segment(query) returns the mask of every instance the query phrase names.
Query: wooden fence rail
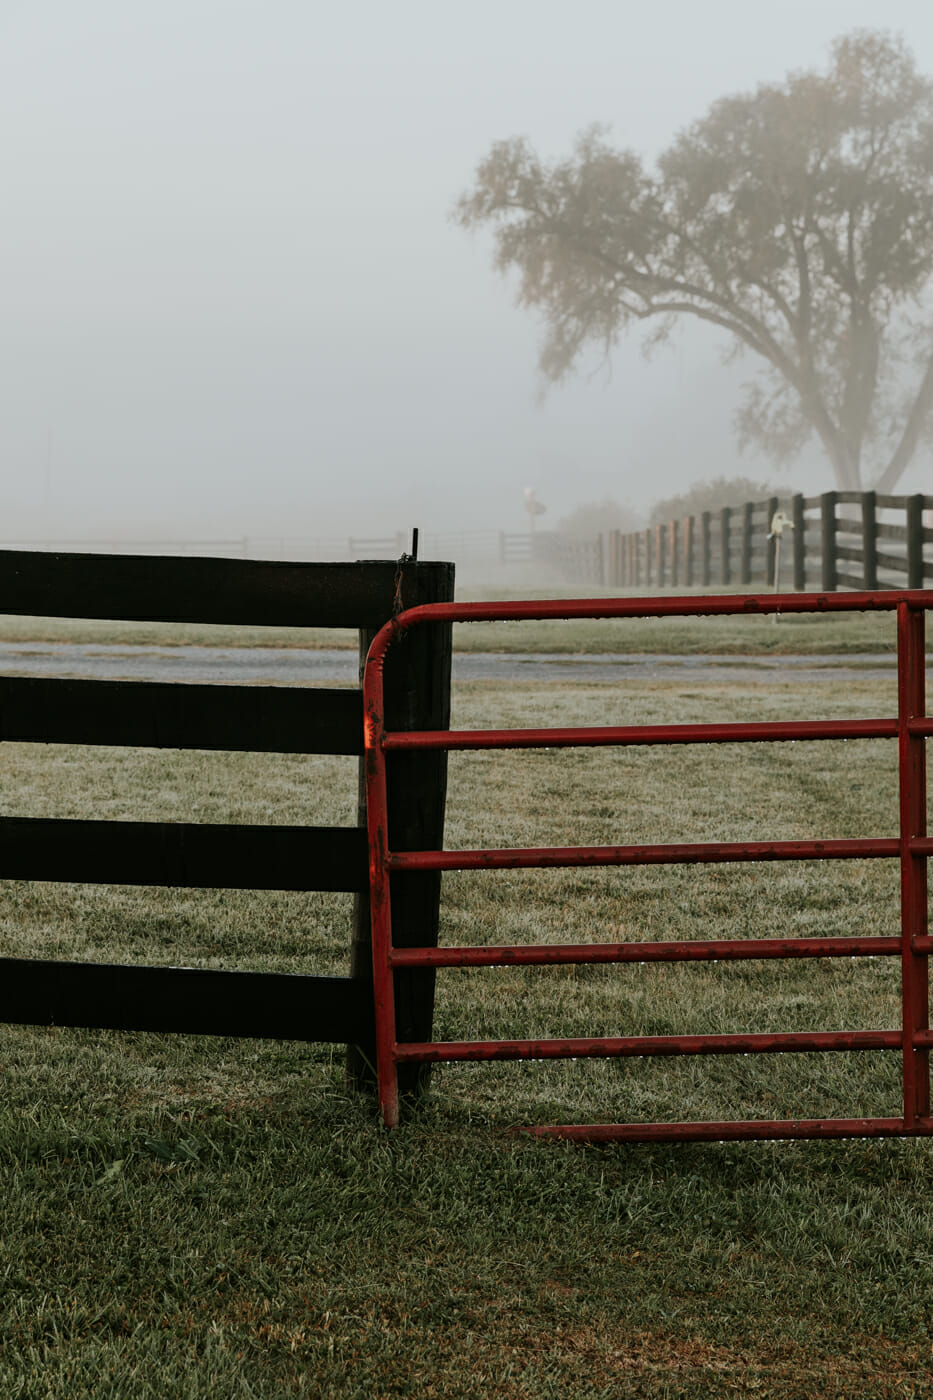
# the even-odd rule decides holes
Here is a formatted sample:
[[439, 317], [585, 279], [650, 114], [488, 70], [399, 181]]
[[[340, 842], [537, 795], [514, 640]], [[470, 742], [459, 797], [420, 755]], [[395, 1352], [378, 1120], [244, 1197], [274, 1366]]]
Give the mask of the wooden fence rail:
[[775, 583], [777, 544], [770, 525], [779, 509], [792, 523], [781, 536], [781, 581], [799, 591], [811, 588], [832, 592], [838, 589], [923, 588], [933, 579], [933, 523], [926, 523], [933, 513], [933, 495], [890, 496], [873, 493], [827, 492], [815, 497], [776, 497], [657, 524], [635, 533], [609, 532], [606, 550], [606, 583], [615, 588], [718, 586], [728, 588]]
[[601, 533], [588, 539], [565, 534], [559, 531], [538, 531], [534, 533], [511, 534], [500, 532], [499, 563], [521, 563], [541, 566], [579, 582], [601, 586], [605, 583], [605, 552], [604, 537]]
[[[0, 878], [177, 887], [341, 891], [354, 893], [350, 977], [333, 977], [0, 958], [0, 1022], [285, 1038], [346, 1043], [351, 1080], [366, 1082], [375, 1057], [364, 807], [357, 826], [333, 827], [102, 821], [0, 816]], [[371, 636], [402, 607], [453, 599], [453, 564], [390, 561], [326, 564], [220, 559], [0, 551], [0, 614], [194, 623], [359, 628], [362, 665]], [[361, 690], [2, 677], [0, 681], [0, 739], [29, 742], [363, 755]], [[448, 626], [402, 649], [386, 680], [398, 728], [445, 728], [449, 723], [451, 639]], [[402, 757], [390, 827], [401, 847], [442, 846], [446, 777], [444, 754]], [[437, 940], [439, 877], [400, 880], [398, 938], [402, 945]], [[415, 971], [399, 995], [398, 1014], [417, 1040], [431, 1033], [434, 976]]]

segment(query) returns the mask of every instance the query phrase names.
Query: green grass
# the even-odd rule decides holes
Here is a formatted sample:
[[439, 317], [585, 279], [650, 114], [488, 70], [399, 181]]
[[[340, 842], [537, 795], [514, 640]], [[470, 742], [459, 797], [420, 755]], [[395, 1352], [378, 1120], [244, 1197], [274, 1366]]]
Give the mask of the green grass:
[[33, 642], [156, 647], [189, 645], [227, 647], [276, 647], [326, 649], [357, 649], [359, 636], [356, 629], [236, 626], [199, 624], [124, 622], [99, 619], [45, 618], [0, 614], [0, 642], [10, 643]]
[[[669, 653], [694, 655], [849, 654], [891, 652], [896, 649], [894, 618], [889, 614], [784, 615], [776, 625], [770, 616], [645, 619], [620, 619], [608, 621], [473, 623], [454, 626], [454, 647], [457, 652], [550, 653], [595, 654], [610, 652], [645, 654]], [[356, 649], [358, 634], [351, 629], [243, 627], [151, 623], [147, 624], [50, 618], [36, 619], [0, 615], [0, 642], [36, 641], [153, 646], [179, 645]], [[504, 595], [519, 600], [514, 592]]]
[[[409, 1397], [614, 1400], [622, 1396], [914, 1397], [931, 1394], [933, 1215], [928, 1206], [930, 1146], [921, 1140], [586, 1148], [532, 1140], [509, 1131], [517, 1123], [621, 1118], [897, 1112], [898, 1056], [881, 1054], [450, 1066], [438, 1071], [430, 1099], [391, 1136], [344, 1086], [341, 1050], [301, 1044], [1, 1027], [0, 1390], [11, 1397]], [[451, 760], [449, 844], [890, 834], [896, 829], [893, 744], [866, 743], [459, 755]], [[887, 862], [445, 876], [442, 936], [448, 941], [742, 936], [896, 930], [896, 872]], [[887, 959], [803, 963], [484, 971], [439, 974], [437, 1031], [452, 1035], [882, 1026], [897, 1024], [897, 969]], [[0, 883], [2, 953], [343, 972], [347, 968], [348, 898], [147, 889]], [[352, 821], [355, 776], [345, 760], [87, 750], [8, 744], [0, 752], [6, 813], [260, 821]], [[843, 691], [659, 685], [459, 688], [455, 724], [776, 717], [891, 713], [894, 684], [865, 679]]]
[[[694, 746], [677, 749], [587, 750], [453, 756], [448, 828], [450, 844], [470, 846], [762, 839], [893, 834], [897, 828], [894, 745], [867, 741], [856, 746], [823, 744]], [[723, 866], [459, 874], [447, 878], [443, 936], [449, 942], [651, 940], [667, 938], [785, 936], [801, 933], [897, 932], [897, 870], [890, 862]], [[532, 968], [446, 974], [438, 1001], [439, 1034], [495, 1036], [699, 1032], [897, 1025], [896, 968], [887, 960], [836, 963], [566, 968], [547, 973]], [[519, 1120], [637, 1119], [647, 1117], [761, 1117], [883, 1114], [896, 1111], [897, 1066], [892, 1057], [843, 1055], [836, 1057], [777, 1056], [736, 1062], [730, 1058], [531, 1064], [514, 1074], [510, 1065], [485, 1070], [475, 1080], [490, 1083], [490, 1104], [508, 1084], [508, 1107]], [[761, 694], [724, 687], [642, 687], [513, 688], [495, 704], [495, 716], [507, 724], [558, 725], [583, 717], [595, 723], [736, 718], [803, 718], [818, 696], [821, 715], [851, 716], [893, 711], [893, 687], [862, 682], [827, 702], [822, 691]], [[467, 721], [489, 715], [491, 692], [479, 685], [461, 690]], [[461, 1085], [461, 1070], [442, 1072], [442, 1084]], [[457, 994], [445, 992], [448, 980], [459, 981]]]
[[453, 644], [456, 651], [479, 651], [593, 654], [610, 652], [638, 654], [733, 655], [850, 654], [892, 652], [896, 649], [895, 625], [891, 615], [841, 614], [830, 616], [784, 616], [776, 625], [771, 617], [742, 616], [714, 618], [619, 619], [608, 621], [473, 623], [456, 627]]

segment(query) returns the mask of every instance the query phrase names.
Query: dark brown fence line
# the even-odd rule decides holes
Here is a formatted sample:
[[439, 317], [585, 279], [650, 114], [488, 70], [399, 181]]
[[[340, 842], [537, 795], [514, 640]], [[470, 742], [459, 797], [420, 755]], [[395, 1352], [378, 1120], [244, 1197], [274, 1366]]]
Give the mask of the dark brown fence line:
[[[268, 626], [368, 628], [381, 626], [396, 608], [396, 562], [302, 563], [224, 558], [0, 551], [0, 613], [119, 620]], [[399, 595], [405, 607], [413, 604], [425, 589], [427, 578], [446, 576], [452, 566], [426, 563], [417, 568], [406, 562], [399, 576]]]
[[63, 1027], [309, 1040], [338, 1043], [363, 1041], [372, 1034], [373, 1006], [358, 982], [350, 978], [169, 967], [79, 963], [0, 958], [4, 1023]]
[[[779, 567], [781, 586], [800, 591], [812, 588], [830, 592], [838, 589], [923, 588], [933, 577], [933, 525], [925, 523], [925, 516], [933, 512], [933, 495], [892, 496], [863, 493], [826, 492], [818, 496], [777, 497], [654, 525], [635, 533], [610, 532], [607, 538], [605, 581], [613, 588], [668, 587], [721, 587], [727, 590], [761, 584], [774, 587]], [[771, 526], [779, 511], [788, 522], [773, 535]]]
[[537, 565], [562, 574], [575, 581], [601, 586], [605, 583], [605, 537], [601, 534], [588, 538], [580, 538], [557, 531], [537, 531], [520, 533], [499, 532], [499, 563]]
[[365, 832], [356, 828], [135, 821], [0, 817], [0, 878], [169, 887], [361, 892], [367, 887], [367, 858]]
[[592, 540], [555, 535], [554, 540], [553, 562], [556, 568], [581, 583], [603, 586], [606, 580], [605, 569], [605, 547], [603, 534], [599, 534]]
[[[0, 878], [177, 887], [341, 891], [355, 893], [349, 978], [0, 959], [0, 1022], [286, 1037], [349, 1044], [351, 1077], [364, 1082], [372, 1059], [373, 1017], [364, 808], [357, 826], [328, 828], [0, 817]], [[373, 633], [400, 608], [453, 599], [452, 564], [384, 561], [328, 564], [220, 559], [0, 551], [0, 613], [40, 616], [360, 629], [361, 664]], [[364, 751], [360, 690], [2, 677], [0, 681], [0, 739], [37, 742], [359, 755]], [[437, 627], [424, 642], [401, 648], [386, 681], [399, 728], [445, 728], [449, 723], [451, 628]], [[400, 780], [390, 820], [395, 842], [411, 848], [442, 845], [446, 772], [445, 755], [398, 757]], [[403, 945], [438, 932], [439, 879], [400, 882], [397, 937]], [[415, 971], [399, 992], [399, 1017], [418, 1036], [432, 1033], [434, 979]]]
[[[349, 557], [366, 561], [396, 559], [411, 546], [411, 532], [389, 531], [379, 536], [356, 537], [268, 536], [252, 535], [229, 539], [123, 540], [0, 540], [0, 550], [117, 555], [150, 558], [155, 556], [233, 558], [273, 562], [286, 558], [293, 561], [340, 562]], [[459, 565], [490, 569], [519, 564], [544, 564], [601, 584], [599, 556], [603, 544], [592, 539], [574, 540], [556, 530], [510, 531], [490, 528], [454, 531], [420, 531], [421, 557], [454, 561]]]
[[128, 554], [152, 556], [205, 556], [231, 558], [276, 560], [286, 558], [298, 561], [341, 562], [349, 558], [394, 560], [409, 547], [410, 535], [402, 530], [373, 537], [325, 537], [305, 535], [267, 535], [253, 534], [224, 538], [167, 538], [73, 539], [12, 538], [0, 541], [0, 549], [107, 554]]
[[116, 746], [359, 755], [362, 730], [362, 702], [359, 690], [225, 685], [220, 704], [216, 685], [6, 677], [0, 677], [0, 735], [7, 740]]

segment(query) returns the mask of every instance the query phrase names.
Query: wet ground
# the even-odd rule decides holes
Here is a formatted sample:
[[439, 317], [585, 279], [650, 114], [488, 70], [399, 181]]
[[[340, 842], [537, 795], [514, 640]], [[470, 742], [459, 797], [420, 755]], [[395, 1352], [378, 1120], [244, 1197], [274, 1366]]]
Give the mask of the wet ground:
[[[354, 651], [182, 646], [163, 647], [95, 644], [0, 642], [0, 674], [160, 681], [330, 685], [357, 683], [358, 660]], [[454, 679], [536, 682], [619, 682], [633, 678], [695, 683], [762, 683], [839, 682], [873, 676], [894, 676], [897, 661], [891, 653], [850, 656], [768, 656], [762, 657], [607, 654], [600, 655], [463, 653], [454, 656]]]

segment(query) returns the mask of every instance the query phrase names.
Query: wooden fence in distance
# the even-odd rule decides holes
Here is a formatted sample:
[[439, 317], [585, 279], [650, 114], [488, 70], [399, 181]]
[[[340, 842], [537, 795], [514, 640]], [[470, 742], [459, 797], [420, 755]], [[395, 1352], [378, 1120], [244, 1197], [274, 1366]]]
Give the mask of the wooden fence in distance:
[[[348, 1044], [350, 1077], [364, 1082], [374, 1055], [365, 811], [356, 827], [201, 824], [0, 817], [0, 878], [176, 887], [343, 891], [355, 894], [350, 976], [338, 977], [0, 958], [0, 1022], [327, 1041]], [[443, 563], [387, 562], [303, 564], [206, 558], [152, 557], [2, 551], [0, 555], [0, 614], [191, 623], [358, 628], [363, 657], [372, 635], [399, 607], [453, 599], [453, 565]], [[361, 690], [2, 677], [0, 681], [0, 739], [30, 742], [359, 755], [364, 751]], [[397, 651], [399, 660], [386, 677], [397, 728], [445, 728], [449, 723], [451, 629], [440, 627]], [[442, 846], [446, 777], [445, 755], [400, 757], [390, 826], [396, 846]], [[421, 945], [437, 936], [439, 877], [400, 882], [398, 939]], [[433, 980], [418, 973], [400, 993], [399, 1014], [415, 1040], [431, 1036]]]
[[500, 533], [499, 563], [517, 563], [540, 566], [581, 583], [602, 586], [605, 582], [605, 547], [602, 533], [586, 539], [557, 531], [538, 531], [534, 533]]
[[933, 577], [933, 528], [925, 523], [925, 512], [933, 511], [933, 496], [893, 496], [833, 491], [813, 497], [772, 498], [658, 524], [634, 533], [610, 532], [608, 537], [606, 581], [613, 588], [718, 586], [725, 589], [775, 583], [776, 543], [770, 536], [770, 524], [777, 510], [783, 510], [793, 524], [782, 535], [781, 586], [800, 591], [813, 588], [830, 592], [838, 589], [923, 588]]

